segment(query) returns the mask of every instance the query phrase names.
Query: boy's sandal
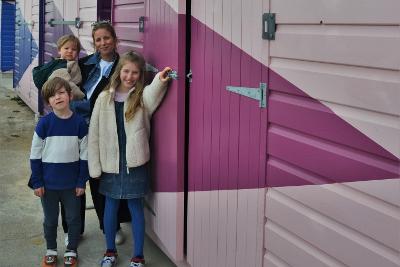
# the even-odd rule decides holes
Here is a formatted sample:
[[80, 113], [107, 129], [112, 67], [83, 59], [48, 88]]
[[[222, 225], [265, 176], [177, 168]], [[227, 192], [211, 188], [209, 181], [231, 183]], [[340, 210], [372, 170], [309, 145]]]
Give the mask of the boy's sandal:
[[57, 251], [48, 249], [50, 250], [47, 250], [46, 254], [43, 259], [43, 266], [55, 266], [57, 262]]
[[74, 251], [66, 251], [64, 255], [64, 266], [67, 267], [75, 267], [77, 264], [77, 253]]

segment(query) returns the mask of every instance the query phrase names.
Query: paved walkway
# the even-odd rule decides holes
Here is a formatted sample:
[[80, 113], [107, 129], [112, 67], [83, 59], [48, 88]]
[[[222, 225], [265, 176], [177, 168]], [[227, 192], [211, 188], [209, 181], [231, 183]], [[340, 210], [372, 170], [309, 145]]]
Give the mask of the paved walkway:
[[[45, 244], [42, 232], [42, 213], [40, 201], [26, 185], [30, 173], [29, 166], [29, 154], [32, 135], [35, 125], [33, 112], [19, 100], [15, 93], [11, 89], [11, 74], [0, 73], [0, 179], [0, 267], [39, 266], [39, 262], [45, 250]], [[90, 267], [99, 266], [99, 262], [105, 249], [104, 238], [99, 229], [94, 209], [89, 209], [86, 213], [86, 229], [78, 250], [80, 258], [79, 267]], [[146, 267], [164, 267], [175, 266], [154, 244], [150, 239], [146, 238], [145, 243], [145, 254], [147, 262]], [[131, 237], [130, 224], [126, 223], [121, 226], [127, 237], [126, 243], [118, 247], [119, 256], [119, 266], [127, 266], [131, 255], [132, 238]], [[58, 244], [59, 254], [63, 254], [65, 248], [63, 240], [64, 234], [59, 226]], [[87, 206], [92, 206], [90, 192], [87, 192]], [[62, 266], [61, 262], [58, 266]]]

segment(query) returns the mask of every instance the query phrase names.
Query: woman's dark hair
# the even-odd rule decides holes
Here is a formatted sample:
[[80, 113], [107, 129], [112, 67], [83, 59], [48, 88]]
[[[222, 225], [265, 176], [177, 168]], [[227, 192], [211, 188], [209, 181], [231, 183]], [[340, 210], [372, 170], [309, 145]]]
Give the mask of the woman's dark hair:
[[116, 33], [114, 28], [110, 22], [111, 21], [106, 20], [104, 21], [100, 21], [92, 23], [92, 34], [93, 44], [95, 43], [94, 36], [95, 32], [100, 29], [104, 29], [108, 31], [116, 42], [117, 42], [118, 39], [117, 38]]

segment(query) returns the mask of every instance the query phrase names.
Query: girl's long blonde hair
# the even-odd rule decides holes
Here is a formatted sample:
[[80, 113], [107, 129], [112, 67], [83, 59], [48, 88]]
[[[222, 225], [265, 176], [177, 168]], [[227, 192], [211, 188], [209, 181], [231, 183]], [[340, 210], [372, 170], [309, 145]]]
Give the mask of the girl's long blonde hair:
[[142, 99], [144, 87], [145, 67], [145, 61], [142, 55], [134, 51], [130, 51], [125, 53], [121, 56], [114, 72], [109, 83], [104, 90], [108, 90], [111, 94], [119, 87], [121, 83], [120, 74], [122, 67], [127, 63], [125, 62], [130, 62], [134, 64], [139, 68], [140, 74], [139, 78], [136, 82], [135, 86], [135, 90], [129, 95], [126, 101], [127, 107], [125, 114], [126, 122], [132, 119], [139, 108], [143, 104]]

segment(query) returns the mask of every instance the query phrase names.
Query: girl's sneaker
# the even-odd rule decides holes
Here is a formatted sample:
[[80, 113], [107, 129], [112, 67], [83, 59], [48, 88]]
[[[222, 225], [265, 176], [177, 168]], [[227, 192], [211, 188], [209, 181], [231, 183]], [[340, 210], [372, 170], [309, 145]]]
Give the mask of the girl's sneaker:
[[101, 267], [112, 267], [116, 265], [118, 254], [114, 252], [106, 252], [101, 262]]
[[64, 267], [76, 267], [77, 265], [77, 255], [76, 251], [71, 250], [67, 250], [64, 255]]
[[46, 252], [46, 254], [43, 259], [42, 262], [41, 266], [44, 267], [55, 267], [57, 264], [57, 252], [56, 250], [48, 249]]
[[130, 266], [128, 267], [144, 267], [145, 265], [145, 260], [142, 258], [135, 257], [131, 259]]

